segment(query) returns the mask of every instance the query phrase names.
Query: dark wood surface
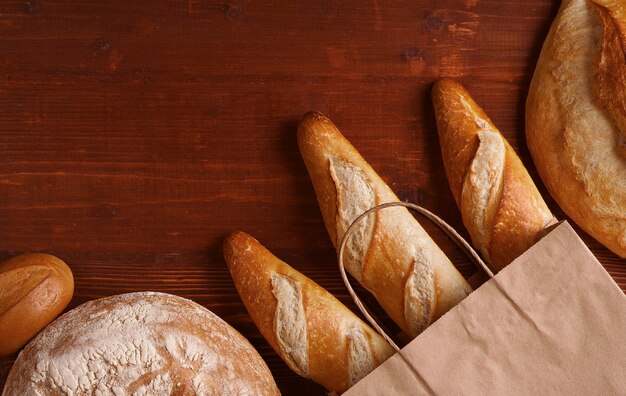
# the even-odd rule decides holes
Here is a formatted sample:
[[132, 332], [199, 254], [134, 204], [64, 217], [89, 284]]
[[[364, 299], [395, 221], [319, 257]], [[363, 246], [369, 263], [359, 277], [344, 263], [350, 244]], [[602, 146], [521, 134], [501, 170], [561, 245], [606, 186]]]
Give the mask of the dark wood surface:
[[[336, 271], [334, 252], [323, 225], [310, 181], [298, 152], [295, 135], [298, 118], [311, 109], [326, 112], [400, 197], [435, 211], [465, 233], [445, 179], [429, 95], [432, 82], [440, 76], [459, 77], [515, 147], [555, 213], [565, 218], [539, 181], [524, 141], [524, 102], [536, 59], [559, 3], [547, 0], [383, 1], [229, 2], [191, 0], [141, 2], [87, 0], [79, 1], [0, 1], [0, 260], [25, 251], [51, 252], [68, 262], [75, 274], [76, 290], [70, 308], [91, 299], [130, 291], [155, 290], [188, 297], [212, 310], [250, 339], [269, 365], [283, 394], [323, 394], [323, 388], [290, 372], [259, 335], [235, 291], [221, 254], [222, 238], [236, 228], [252, 234], [276, 254], [352, 306]], [[626, 291], [626, 263], [581, 232], [586, 242], [619, 285]], [[460, 254], [451, 253], [466, 275], [474, 270]], [[2, 384], [14, 359], [3, 359], [0, 370]]]

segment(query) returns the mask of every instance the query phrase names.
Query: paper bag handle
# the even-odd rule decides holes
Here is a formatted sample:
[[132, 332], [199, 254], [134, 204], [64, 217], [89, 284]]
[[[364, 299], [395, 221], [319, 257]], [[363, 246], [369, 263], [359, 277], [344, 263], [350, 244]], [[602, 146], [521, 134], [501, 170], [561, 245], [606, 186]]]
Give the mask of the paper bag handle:
[[474, 263], [481, 267], [490, 278], [494, 276], [493, 272], [470, 245], [449, 225], [443, 220], [431, 212], [424, 208], [409, 202], [389, 202], [373, 207], [357, 217], [354, 221], [348, 228], [342, 238], [337, 255], [339, 269], [344, 283], [348, 291], [358, 308], [368, 321], [374, 328], [397, 352], [401, 350], [394, 341], [390, 338], [373, 317], [354, 291], [347, 277], [343, 261], [344, 252], [348, 239], [356, 228], [357, 223], [367, 216], [372, 212], [395, 206], [400, 206], [415, 210], [430, 220], [446, 233], [446, 235], [470, 257]]

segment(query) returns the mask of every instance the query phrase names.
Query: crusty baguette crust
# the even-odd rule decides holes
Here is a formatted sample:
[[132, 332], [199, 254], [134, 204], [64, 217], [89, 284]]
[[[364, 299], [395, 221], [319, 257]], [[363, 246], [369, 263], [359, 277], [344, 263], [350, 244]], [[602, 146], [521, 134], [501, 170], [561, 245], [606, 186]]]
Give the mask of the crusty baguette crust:
[[7, 356], [16, 352], [62, 312], [69, 303], [73, 295], [74, 287], [73, 277], [70, 269], [63, 261], [52, 255], [35, 253], [28, 253], [19, 255], [9, 259], [0, 264], [0, 356]]
[[[502, 269], [534, 244], [539, 238], [542, 231], [554, 218], [521, 161], [512, 148], [491, 121], [480, 106], [474, 101], [462, 85], [452, 79], [441, 79], [433, 85], [432, 95], [444, 165], [452, 193], [460, 209], [464, 223], [469, 232], [474, 244], [487, 260], [498, 270]], [[493, 138], [501, 140], [499, 148], [504, 151], [499, 186], [493, 186], [491, 182], [470, 177], [471, 171], [478, 165], [473, 162], [486, 160], [476, 156], [480, 144], [485, 144], [479, 139], [479, 134], [492, 134]], [[482, 208], [469, 208], [462, 203], [462, 192], [470, 188], [481, 190], [495, 188], [498, 194]], [[475, 218], [477, 209], [484, 212], [486, 221], [479, 226]]]
[[[354, 335], [360, 336], [364, 342], [360, 348], [372, 360], [365, 362], [365, 367], [375, 368], [395, 352], [387, 342], [328, 292], [317, 284], [276, 257], [251, 236], [242, 232], [233, 232], [224, 240], [224, 255], [237, 290], [254, 322], [264, 337], [272, 347], [291, 368], [299, 374], [311, 379], [332, 391], [343, 392], [361, 377], [358, 367], [354, 369], [351, 377], [351, 370], [357, 363], [351, 359], [351, 344], [355, 343]], [[301, 293], [303, 316], [306, 320], [305, 335], [307, 355], [302, 360], [307, 361], [308, 372], [303, 372], [302, 366], [294, 367], [293, 356], [289, 356], [276, 333], [277, 325], [277, 311], [281, 303], [298, 307], [298, 301], [278, 301], [275, 281], [278, 277], [293, 283]], [[295, 323], [286, 323], [287, 326], [300, 326]]]
[[[444, 254], [407, 210], [399, 207], [381, 210], [369, 216], [371, 223], [370, 230], [359, 237], [358, 244], [362, 254], [362, 261], [359, 266], [346, 265], [349, 272], [366, 288], [373, 293], [381, 305], [394, 321], [409, 335], [416, 336], [427, 326], [459, 302], [471, 292], [471, 288]], [[349, 223], [355, 219], [342, 218], [346, 212], [342, 208], [358, 202], [364, 192], [373, 191], [373, 199], [367, 207], [360, 207], [360, 212], [382, 203], [399, 201], [394, 193], [344, 137], [326, 116], [312, 111], [302, 118], [298, 131], [298, 141], [301, 153], [311, 178], [328, 232], [333, 244], [337, 247], [345, 230], [338, 228], [338, 224]], [[367, 185], [367, 189], [358, 190], [359, 184], [351, 185], [338, 183], [336, 171], [339, 163], [352, 169], [353, 177], [362, 179], [360, 186]], [[354, 273], [360, 267], [361, 273]]]
[[625, 107], [624, 98], [612, 91], [626, 91], [624, 72], [624, 35], [625, 15], [623, 2], [596, 0], [597, 6], [587, 0], [564, 0], [544, 43], [530, 87], [526, 109], [526, 131], [527, 143], [542, 180], [559, 205], [578, 225], [619, 256], [626, 257], [626, 169], [625, 130], [619, 128]]

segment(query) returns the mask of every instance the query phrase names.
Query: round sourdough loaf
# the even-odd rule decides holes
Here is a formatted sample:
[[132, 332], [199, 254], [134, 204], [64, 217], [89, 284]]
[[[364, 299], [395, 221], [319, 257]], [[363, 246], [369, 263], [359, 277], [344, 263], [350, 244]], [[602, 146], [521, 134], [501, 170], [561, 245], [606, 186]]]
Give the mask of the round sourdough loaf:
[[529, 90], [526, 109], [526, 133], [527, 143], [538, 171], [548, 190], [563, 210], [584, 230], [622, 258], [626, 258], [626, 57], [626, 2], [622, 0], [564, 0], [546, 39]]
[[243, 336], [213, 313], [190, 300], [162, 293], [142, 292], [114, 296], [88, 302], [65, 314], [46, 328], [22, 351], [9, 374], [3, 395], [250, 395], [279, 395], [278, 390], [267, 366], [255, 350]]

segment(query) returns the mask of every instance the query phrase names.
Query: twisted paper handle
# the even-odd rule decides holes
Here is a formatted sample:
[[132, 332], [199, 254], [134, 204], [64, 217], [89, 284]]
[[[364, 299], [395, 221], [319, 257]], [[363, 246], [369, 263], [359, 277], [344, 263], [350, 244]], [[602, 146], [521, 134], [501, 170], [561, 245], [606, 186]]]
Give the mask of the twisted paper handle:
[[357, 217], [347, 230], [342, 238], [338, 252], [338, 263], [340, 272], [344, 283], [358, 308], [373, 327], [397, 352], [401, 350], [392, 339], [386, 333], [372, 316], [354, 291], [349, 281], [344, 267], [343, 258], [345, 247], [349, 238], [356, 228], [357, 223], [374, 211], [382, 210], [389, 207], [400, 206], [415, 210], [437, 225], [441, 229], [445, 232], [448, 237], [471, 258], [473, 262], [483, 269], [490, 278], [494, 276], [493, 272], [470, 245], [449, 225], [443, 220], [431, 212], [417, 205], [406, 202], [389, 202], [373, 207]]

